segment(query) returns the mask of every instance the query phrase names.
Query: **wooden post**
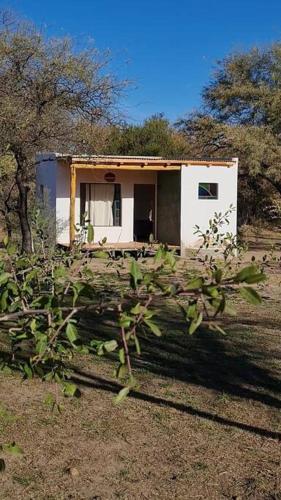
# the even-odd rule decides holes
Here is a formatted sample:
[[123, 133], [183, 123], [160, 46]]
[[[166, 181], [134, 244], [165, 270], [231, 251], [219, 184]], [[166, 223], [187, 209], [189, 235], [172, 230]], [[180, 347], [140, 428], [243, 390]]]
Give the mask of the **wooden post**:
[[70, 246], [72, 246], [75, 240], [75, 209], [76, 187], [76, 171], [75, 166], [71, 165], [70, 168], [70, 218], [69, 222]]

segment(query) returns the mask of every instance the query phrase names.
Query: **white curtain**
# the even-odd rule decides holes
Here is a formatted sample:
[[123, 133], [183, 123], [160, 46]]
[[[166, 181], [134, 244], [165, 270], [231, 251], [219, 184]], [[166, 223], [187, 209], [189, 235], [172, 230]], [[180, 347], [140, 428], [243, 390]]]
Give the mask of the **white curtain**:
[[113, 214], [114, 188], [114, 184], [99, 184], [86, 184], [86, 210], [89, 217], [90, 221], [93, 226], [113, 226]]

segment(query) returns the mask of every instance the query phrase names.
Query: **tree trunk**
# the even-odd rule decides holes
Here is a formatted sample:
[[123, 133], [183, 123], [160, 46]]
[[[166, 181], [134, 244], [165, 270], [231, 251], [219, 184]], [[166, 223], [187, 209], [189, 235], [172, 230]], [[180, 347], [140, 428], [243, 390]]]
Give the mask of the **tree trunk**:
[[17, 209], [19, 218], [21, 232], [22, 238], [22, 245], [21, 249], [22, 253], [32, 253], [33, 251], [32, 239], [31, 228], [29, 223], [28, 210], [28, 192], [29, 190], [24, 181], [22, 173], [23, 165], [20, 164], [17, 157], [17, 167], [18, 165], [16, 176], [15, 178], [18, 191], [18, 205]]

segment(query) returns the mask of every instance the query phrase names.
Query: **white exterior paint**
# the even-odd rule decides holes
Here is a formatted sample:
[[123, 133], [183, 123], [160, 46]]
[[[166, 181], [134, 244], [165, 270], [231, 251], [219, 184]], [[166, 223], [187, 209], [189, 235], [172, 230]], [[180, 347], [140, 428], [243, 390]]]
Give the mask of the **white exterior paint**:
[[[233, 166], [228, 167], [222, 166], [183, 165], [181, 169], [181, 192], [179, 193], [181, 208], [180, 238], [181, 242], [181, 254], [184, 255], [185, 249], [198, 246], [200, 242], [194, 232], [195, 225], [199, 225], [202, 230], [207, 229], [209, 219], [217, 212], [226, 212], [230, 205], [237, 206], [237, 182], [238, 160], [234, 160]], [[48, 189], [50, 207], [55, 210], [57, 225], [57, 242], [63, 244], [69, 244], [70, 185], [70, 174], [69, 169], [65, 164], [61, 164], [57, 155], [53, 154], [46, 154], [37, 156], [37, 192], [40, 193], [40, 185], [44, 185]], [[95, 243], [106, 237], [108, 243], [127, 243], [133, 241], [134, 233], [134, 184], [154, 184], [157, 188], [157, 172], [151, 171], [114, 170], [115, 176], [115, 182], [121, 184], [122, 213], [122, 227], [95, 227]], [[80, 221], [80, 183], [95, 183], [104, 182], [104, 176], [107, 170], [77, 169], [77, 181], [75, 211], [75, 221], [78, 225]], [[198, 198], [198, 186], [199, 182], [207, 182], [218, 183], [218, 199], [203, 200]], [[236, 211], [230, 215], [230, 223], [224, 230], [237, 234]], [[156, 228], [157, 226], [157, 212], [156, 214]]]
[[[134, 184], [156, 184], [156, 172], [149, 172], [120, 171], [114, 170], [115, 178], [115, 182], [121, 185], [121, 200], [122, 205], [121, 210], [121, 222], [122, 226], [118, 227], [95, 227], [94, 232], [94, 242], [97, 242], [106, 237], [108, 243], [124, 243], [133, 241], [134, 231]], [[76, 223], [80, 222], [80, 183], [105, 183], [104, 176], [107, 170], [97, 170], [95, 171], [87, 169], [79, 169], [77, 172], [77, 185], [76, 194], [75, 215]]]
[[[201, 230], [205, 231], [208, 227], [209, 219], [213, 217], [215, 212], [220, 212], [225, 213], [229, 208], [231, 204], [236, 208], [237, 206], [237, 188], [238, 160], [236, 160], [233, 166], [229, 167], [217, 166], [203, 166], [197, 165], [187, 166], [182, 166], [181, 173], [181, 254], [184, 255], [185, 249], [200, 246], [201, 242], [194, 233], [196, 224]], [[202, 182], [218, 183], [218, 199], [199, 199], [198, 194], [198, 184]], [[221, 228], [222, 232], [230, 232], [236, 235], [237, 231], [237, 216], [235, 211], [229, 216], [229, 225]]]
[[[37, 170], [37, 186], [43, 185], [48, 188], [49, 194], [50, 206], [56, 210], [57, 232], [57, 242], [61, 244], [69, 244], [69, 225], [70, 203], [70, 176], [68, 167], [61, 164], [54, 155], [42, 155], [37, 157], [39, 164]], [[152, 172], [118, 171], [114, 170], [115, 176], [115, 182], [121, 184], [121, 198], [122, 202], [121, 211], [121, 226], [111, 227], [103, 227], [99, 226], [94, 228], [94, 242], [96, 243], [106, 237], [108, 243], [125, 243], [134, 241], [134, 184], [152, 184], [156, 185], [157, 179], [156, 172]], [[75, 223], [79, 226], [80, 220], [80, 183], [104, 183], [104, 176], [107, 170], [102, 170], [78, 169], [76, 177]]]

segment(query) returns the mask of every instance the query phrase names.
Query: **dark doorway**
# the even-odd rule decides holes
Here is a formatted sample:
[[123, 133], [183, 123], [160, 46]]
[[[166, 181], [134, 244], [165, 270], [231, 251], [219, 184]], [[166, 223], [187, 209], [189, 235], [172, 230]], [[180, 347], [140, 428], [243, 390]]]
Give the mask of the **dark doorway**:
[[166, 172], [158, 172], [157, 181], [157, 240], [162, 243], [166, 243], [172, 245], [180, 245], [180, 219], [181, 203], [180, 199], [181, 195], [181, 176], [179, 171], [170, 171]]
[[142, 242], [149, 241], [151, 234], [155, 237], [154, 233], [155, 223], [155, 186], [151, 184], [135, 184], [134, 187], [134, 240]]

